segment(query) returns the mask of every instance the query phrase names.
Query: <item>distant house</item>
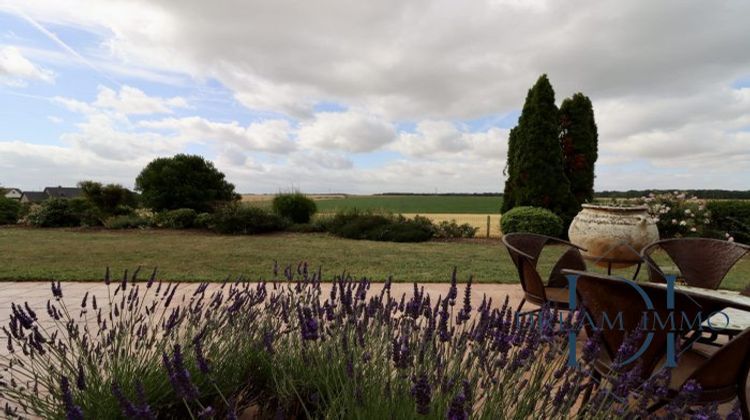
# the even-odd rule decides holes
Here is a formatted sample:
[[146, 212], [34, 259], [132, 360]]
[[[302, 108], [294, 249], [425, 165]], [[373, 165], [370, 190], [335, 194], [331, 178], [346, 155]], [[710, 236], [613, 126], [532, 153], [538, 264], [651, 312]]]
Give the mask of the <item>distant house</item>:
[[66, 199], [75, 198], [80, 196], [84, 193], [81, 188], [73, 187], [65, 187], [60, 186], [56, 187], [46, 187], [43, 192], [50, 198], [62, 198]]
[[5, 190], [4, 188], [3, 197], [8, 198], [16, 200], [20, 200], [20, 199], [22, 195], [23, 194], [21, 190], [16, 188], [6, 188]]
[[46, 192], [32, 191], [26, 191], [22, 193], [20, 200], [23, 203], [37, 204], [43, 202], [49, 198]]

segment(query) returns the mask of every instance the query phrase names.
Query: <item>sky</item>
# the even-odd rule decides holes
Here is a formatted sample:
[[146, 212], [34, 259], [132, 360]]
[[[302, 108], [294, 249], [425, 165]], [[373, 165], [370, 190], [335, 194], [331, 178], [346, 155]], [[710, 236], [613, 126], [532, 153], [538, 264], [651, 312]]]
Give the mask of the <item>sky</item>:
[[105, 1], [66, 0], [0, 1], [0, 185], [32, 190], [90, 179], [132, 187], [137, 174], [151, 159], [182, 153], [200, 154], [211, 160], [242, 193], [271, 193], [296, 189], [309, 193], [448, 192], [500, 192], [503, 188], [508, 132], [517, 122], [527, 91], [541, 74], [547, 74], [555, 89], [557, 103], [579, 91], [591, 97], [599, 130], [599, 158], [596, 169], [595, 190], [717, 188], [750, 190], [750, 3], [744, 0], [713, 2], [701, 0], [628, 1], [480, 0], [465, 2], [446, 0], [313, 1], [191, 0]]

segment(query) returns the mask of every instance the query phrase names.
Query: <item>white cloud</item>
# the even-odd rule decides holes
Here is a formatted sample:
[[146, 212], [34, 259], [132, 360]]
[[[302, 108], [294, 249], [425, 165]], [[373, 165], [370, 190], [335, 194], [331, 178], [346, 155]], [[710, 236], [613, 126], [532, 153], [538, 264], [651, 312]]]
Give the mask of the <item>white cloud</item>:
[[325, 112], [317, 113], [311, 121], [303, 121], [298, 132], [299, 143], [306, 147], [319, 149], [344, 151], [355, 153], [371, 152], [395, 140], [396, 134], [393, 125], [376, 116], [357, 111], [348, 111], [344, 112]]
[[28, 80], [36, 80], [48, 83], [54, 83], [55, 79], [55, 74], [49, 70], [36, 65], [23, 56], [19, 48], [12, 46], [5, 46], [0, 48], [0, 84], [4, 84], [12, 86], [21, 87], [25, 86]]
[[211, 121], [201, 117], [194, 116], [183, 118], [170, 118], [159, 120], [141, 121], [137, 124], [142, 128], [171, 130], [179, 137], [186, 141], [201, 142], [231, 143], [245, 151], [259, 151], [275, 153], [284, 153], [294, 150], [296, 146], [289, 137], [291, 129], [287, 120], [268, 120], [251, 124], [245, 127], [236, 122], [225, 123]]
[[447, 121], [426, 120], [418, 123], [414, 133], [406, 132], [400, 134], [398, 142], [393, 144], [393, 149], [411, 157], [420, 158], [444, 159], [448, 160], [462, 158], [477, 159], [495, 161], [506, 159], [508, 130], [492, 127], [485, 131], [473, 132], [462, 130], [454, 123]]
[[136, 88], [128, 86], [122, 86], [118, 92], [104, 86], [99, 86], [98, 96], [92, 105], [102, 108], [110, 109], [125, 115], [137, 115], [167, 113], [172, 113], [174, 108], [186, 108], [188, 105], [186, 100], [181, 97], [164, 98], [149, 96], [142, 91]]

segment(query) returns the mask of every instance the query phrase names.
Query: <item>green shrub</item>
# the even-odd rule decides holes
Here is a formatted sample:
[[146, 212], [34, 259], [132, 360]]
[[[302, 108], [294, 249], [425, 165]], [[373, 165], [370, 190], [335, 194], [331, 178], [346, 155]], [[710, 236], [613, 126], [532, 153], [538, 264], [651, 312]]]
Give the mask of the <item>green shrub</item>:
[[41, 204], [37, 206], [33, 206], [27, 217], [28, 223], [37, 227], [69, 227], [80, 226], [81, 221], [79, 216], [73, 210], [70, 204], [70, 200], [56, 198], [52, 198], [45, 201]]
[[533, 233], [551, 236], [559, 236], [563, 230], [563, 223], [560, 217], [547, 209], [534, 207], [523, 206], [514, 208], [501, 216], [501, 229], [504, 234], [519, 232]]
[[71, 212], [78, 221], [77, 225], [86, 227], [97, 226], [101, 226], [103, 218], [102, 213], [98, 208], [85, 198], [79, 197], [67, 200]]
[[454, 220], [449, 221], [441, 221], [435, 228], [435, 237], [440, 238], [474, 238], [479, 228], [466, 223], [460, 225]]
[[149, 219], [144, 217], [133, 214], [134, 215], [127, 215], [113, 216], [105, 220], [104, 226], [109, 229], [124, 229], [143, 228], [150, 227], [152, 223]]
[[287, 226], [287, 222], [279, 216], [264, 209], [242, 204], [230, 204], [220, 209], [214, 214], [213, 221], [213, 229], [219, 233], [232, 234], [250, 234], [270, 232], [283, 230]]
[[279, 194], [274, 197], [272, 204], [273, 211], [277, 214], [288, 219], [294, 223], [308, 223], [317, 210], [316, 204], [313, 200], [301, 193], [298, 192], [294, 193], [289, 193]]
[[19, 201], [10, 199], [0, 196], [0, 225], [9, 224], [15, 224], [20, 217], [21, 213], [21, 205]]
[[711, 201], [707, 203], [707, 207], [711, 214], [711, 221], [706, 233], [709, 236], [721, 239], [734, 238], [734, 240], [743, 243], [750, 243], [750, 201], [738, 200], [727, 200], [725, 201]]
[[158, 227], [175, 229], [186, 229], [194, 226], [197, 213], [195, 210], [187, 208], [178, 209], [165, 211], [156, 214], [155, 219], [156, 224]]
[[209, 229], [213, 227], [214, 221], [212, 213], [207, 213], [203, 212], [205, 213], [200, 213], [196, 215], [194, 222], [194, 228]]
[[137, 199], [136, 194], [118, 184], [114, 184], [102, 185], [101, 183], [92, 181], [81, 181], [78, 185], [83, 192], [83, 197], [94, 206], [98, 209], [100, 213], [107, 216], [118, 215], [132, 214], [133, 210], [137, 205]]
[[407, 242], [419, 242], [428, 240], [434, 236], [434, 227], [429, 219], [418, 216], [413, 219], [407, 219], [401, 216], [395, 216], [387, 214], [379, 214], [352, 209], [340, 212], [332, 217], [319, 219], [315, 224], [323, 230], [344, 238], [380, 241]]

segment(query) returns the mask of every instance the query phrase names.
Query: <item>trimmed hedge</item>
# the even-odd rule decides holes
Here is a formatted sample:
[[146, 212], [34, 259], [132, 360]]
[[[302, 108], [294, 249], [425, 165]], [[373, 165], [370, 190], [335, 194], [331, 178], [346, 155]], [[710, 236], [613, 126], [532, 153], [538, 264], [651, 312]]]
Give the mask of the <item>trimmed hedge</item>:
[[535, 207], [521, 206], [512, 209], [501, 216], [501, 229], [504, 234], [519, 232], [533, 233], [556, 237], [561, 235], [563, 230], [563, 222], [561, 218], [547, 209]]
[[750, 201], [738, 200], [728, 200], [724, 201], [708, 201], [707, 207], [711, 214], [711, 222], [708, 230], [707, 235], [721, 239], [725, 239], [727, 234], [733, 237], [737, 242], [746, 243], [750, 243]]
[[251, 234], [271, 232], [284, 230], [288, 223], [281, 217], [264, 209], [247, 205], [239, 204], [230, 204], [219, 209], [213, 216], [213, 229], [219, 233], [232, 234]]
[[316, 213], [317, 209], [316, 203], [304, 194], [298, 192], [296, 193], [289, 193], [279, 194], [274, 197], [272, 204], [273, 211], [280, 216], [286, 218], [296, 224], [300, 224], [309, 223], [312, 216]]

